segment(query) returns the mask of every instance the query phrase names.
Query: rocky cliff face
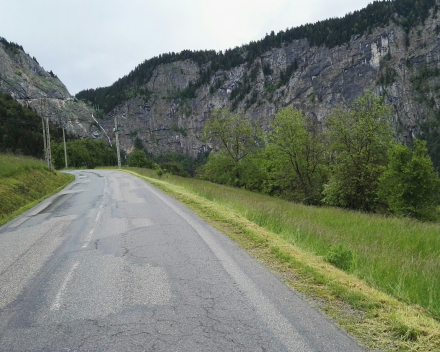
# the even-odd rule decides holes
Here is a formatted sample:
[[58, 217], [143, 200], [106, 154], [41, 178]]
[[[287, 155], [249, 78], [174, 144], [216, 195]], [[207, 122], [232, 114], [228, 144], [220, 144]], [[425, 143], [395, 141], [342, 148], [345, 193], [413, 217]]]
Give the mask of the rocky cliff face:
[[[311, 117], [323, 120], [337, 107], [346, 107], [356, 98], [370, 90], [383, 97], [387, 103], [394, 107], [393, 124], [401, 140], [410, 139], [417, 135], [423, 122], [436, 119], [440, 99], [440, 18], [432, 13], [428, 19], [407, 34], [400, 26], [394, 24], [375, 29], [370, 33], [353, 36], [348, 44], [334, 48], [320, 47], [311, 47], [306, 39], [283, 43], [282, 47], [266, 52], [251, 63], [241, 65], [226, 71], [220, 70], [211, 75], [209, 83], [199, 86], [193, 98], [183, 98], [189, 94], [181, 94], [198, 81], [211, 62], [200, 65], [190, 60], [178, 61], [157, 66], [148, 82], [136, 91], [144, 91], [142, 95], [136, 94], [99, 119], [99, 123], [113, 141], [114, 119], [116, 116], [122, 128], [120, 139], [121, 147], [129, 152], [133, 149], [134, 139], [139, 138], [148, 151], [155, 154], [162, 154], [171, 151], [181, 152], [194, 157], [216, 146], [202, 141], [202, 134], [205, 123], [214, 109], [225, 108], [248, 116], [262, 127], [267, 130], [275, 114], [288, 105], [299, 109]], [[67, 124], [70, 131], [82, 136], [107, 139], [101, 128], [92, 123], [91, 114], [93, 110], [87, 104], [73, 100], [62, 83], [44, 70], [24, 52], [10, 53], [0, 43], [0, 89], [11, 92], [17, 99], [50, 116], [55, 122], [60, 121]]]
[[22, 104], [30, 107], [42, 116], [48, 116], [54, 123], [65, 126], [69, 133], [83, 137], [92, 136], [91, 126], [92, 120], [91, 115], [94, 110], [84, 103], [78, 101], [70, 95], [64, 84], [51, 72], [45, 71], [39, 64], [35, 58], [32, 58], [27, 54], [17, 45], [8, 43], [5, 39], [0, 41], [0, 91], [11, 94], [14, 98]]
[[[252, 64], [245, 64], [227, 71], [218, 71], [210, 78], [210, 82], [197, 90], [195, 98], [179, 98], [179, 93], [200, 77], [204, 68], [189, 60], [159, 65], [149, 82], [142, 88], [148, 90], [150, 96], [131, 98], [108, 114], [101, 123], [110, 131], [116, 115], [122, 127], [121, 146], [129, 152], [133, 146], [134, 139], [138, 137], [150, 153], [159, 154], [171, 151], [183, 152], [194, 157], [214, 147], [201, 141], [203, 128], [213, 109], [226, 108], [246, 115], [267, 129], [275, 114], [288, 105], [301, 110], [309, 116], [323, 120], [337, 107], [345, 107], [356, 98], [370, 90], [384, 97], [386, 102], [394, 107], [393, 122], [400, 139], [410, 139], [419, 132], [419, 125], [427, 119], [433, 119], [440, 102], [440, 38], [438, 34], [440, 21], [438, 16], [431, 17], [407, 35], [400, 26], [394, 25], [375, 29], [372, 33], [356, 36], [346, 45], [329, 49], [325, 47], [310, 47], [306, 39], [284, 44], [282, 48], [274, 49], [257, 58]], [[286, 72], [292, 74], [285, 79]]]

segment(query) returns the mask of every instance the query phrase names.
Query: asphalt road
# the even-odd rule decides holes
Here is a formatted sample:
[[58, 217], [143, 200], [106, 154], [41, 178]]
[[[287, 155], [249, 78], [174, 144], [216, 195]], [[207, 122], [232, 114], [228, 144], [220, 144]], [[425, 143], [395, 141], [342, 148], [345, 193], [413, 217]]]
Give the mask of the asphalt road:
[[95, 171], [75, 171], [76, 180], [62, 191], [0, 228], [0, 351], [258, 351], [320, 351], [354, 352], [363, 350], [343, 332], [224, 235], [210, 226], [185, 207], [145, 182], [124, 172], [99, 170]]

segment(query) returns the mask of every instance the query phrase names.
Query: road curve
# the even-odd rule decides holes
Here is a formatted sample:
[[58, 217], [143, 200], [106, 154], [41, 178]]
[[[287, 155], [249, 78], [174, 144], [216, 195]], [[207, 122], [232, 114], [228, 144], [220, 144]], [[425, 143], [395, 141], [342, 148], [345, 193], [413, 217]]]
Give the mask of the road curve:
[[328, 351], [349, 352], [364, 351], [353, 340], [274, 276], [223, 234], [210, 226], [184, 206], [142, 180], [123, 172], [99, 170], [95, 171], [73, 171], [75, 181], [59, 193], [0, 228], [0, 351], [274, 351]]

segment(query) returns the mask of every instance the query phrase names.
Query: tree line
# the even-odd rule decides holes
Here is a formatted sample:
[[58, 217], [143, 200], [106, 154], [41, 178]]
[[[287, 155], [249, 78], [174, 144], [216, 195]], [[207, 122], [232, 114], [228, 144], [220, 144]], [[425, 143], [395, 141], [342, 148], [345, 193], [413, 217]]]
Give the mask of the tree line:
[[[43, 158], [44, 154], [42, 123], [41, 117], [36, 112], [29, 108], [23, 106], [17, 102], [8, 94], [0, 93], [0, 152], [5, 153], [13, 153], [31, 156], [38, 158]], [[51, 139], [58, 141], [62, 139], [62, 130], [50, 122]]]
[[245, 63], [252, 64], [257, 57], [274, 48], [279, 48], [293, 40], [306, 39], [311, 46], [326, 46], [330, 48], [348, 43], [354, 35], [361, 35], [369, 32], [378, 27], [387, 25], [392, 21], [401, 26], [407, 33], [418, 24], [424, 22], [429, 15], [429, 11], [432, 7], [435, 15], [439, 9], [435, 0], [386, 0], [372, 2], [364, 9], [350, 13], [341, 18], [333, 18], [288, 29], [276, 33], [272, 32], [259, 41], [253, 41], [248, 44], [223, 51], [207, 50], [196, 51], [186, 50], [179, 53], [166, 53], [144, 61], [127, 75], [121, 78], [109, 87], [103, 87], [95, 89], [88, 89], [77, 93], [76, 98], [90, 102], [93, 106], [98, 106], [107, 113], [133, 96], [140, 96], [148, 100], [149, 94], [143, 87], [150, 79], [155, 68], [159, 65], [188, 59], [197, 63], [200, 68], [200, 78], [181, 94], [181, 98], [193, 98], [197, 89], [202, 85], [209, 83], [211, 76], [219, 70], [227, 70]]
[[[8, 94], [0, 93], [0, 152], [25, 155], [40, 159], [44, 159], [44, 151], [42, 125], [41, 117], [33, 110], [23, 106], [16, 101]], [[145, 151], [141, 142], [137, 140], [135, 144], [136, 149], [128, 158], [124, 150], [120, 151], [122, 164], [138, 167], [160, 168], [163, 172], [167, 172], [186, 177], [193, 176], [197, 168], [206, 162], [207, 156], [203, 155], [195, 159], [180, 153], [172, 152], [161, 155], [152, 155]], [[93, 140], [89, 138], [81, 139], [66, 133], [66, 143], [68, 166], [72, 168], [85, 168], [92, 169], [98, 166], [117, 166], [117, 156], [115, 146], [109, 146], [104, 140]], [[61, 169], [65, 167], [63, 138], [61, 128], [49, 121], [51, 140], [52, 161], [55, 169]]]
[[12, 42], [8, 42], [5, 38], [1, 37], [0, 38], [0, 43], [3, 44], [4, 47], [6, 51], [11, 53], [13, 54], [17, 54], [19, 50], [24, 51], [23, 47], [20, 45], [16, 43]]
[[[66, 146], [68, 165], [69, 168], [76, 168], [93, 169], [98, 166], [117, 166], [117, 154], [115, 146], [109, 146], [104, 140], [92, 140], [87, 138], [85, 139], [76, 139], [67, 141]], [[64, 151], [64, 146], [62, 142], [54, 143], [51, 145], [52, 153], [52, 159], [54, 167], [58, 169], [61, 169], [65, 167]], [[125, 162], [126, 159], [124, 150], [121, 150], [121, 161]]]
[[[180, 153], [171, 152], [164, 155], [155, 156], [148, 153], [139, 142], [135, 143], [136, 149], [127, 157], [122, 150], [122, 161], [130, 166], [155, 168], [159, 174], [166, 172], [185, 177], [192, 176], [218, 183], [239, 187], [306, 204], [336, 206], [349, 209], [414, 217], [423, 220], [433, 220], [439, 216], [438, 206], [440, 199], [440, 179], [427, 152], [426, 141], [416, 140], [411, 144], [396, 144], [390, 122], [391, 108], [383, 103], [382, 99], [369, 92], [354, 101], [349, 110], [337, 109], [323, 122], [307, 117], [301, 112], [289, 107], [277, 113], [267, 133], [245, 116], [222, 109], [214, 111], [211, 118], [205, 125], [205, 140], [214, 142], [218, 147], [218, 151], [209, 155], [204, 154], [195, 159]], [[18, 104], [8, 95], [0, 93], [0, 151], [18, 153], [43, 158], [43, 141], [41, 119], [35, 112]], [[68, 165], [75, 168], [89, 168], [117, 165], [116, 150], [103, 141], [71, 139], [67, 141]], [[61, 129], [51, 124], [52, 154], [55, 168], [64, 168], [64, 151]]]
[[[8, 94], [0, 93], [0, 152], [26, 155], [40, 159], [44, 159], [44, 149], [42, 123], [41, 117], [33, 110], [20, 104], [16, 101]], [[89, 139], [79, 139], [67, 133], [66, 140], [69, 167], [80, 168], [93, 168], [96, 166], [108, 166], [117, 165], [116, 150], [103, 141], [96, 141]], [[61, 127], [49, 122], [53, 165], [59, 169], [65, 167], [64, 155], [63, 136]], [[125, 160], [125, 154], [122, 150], [123, 160]]]
[[307, 117], [302, 113], [289, 107], [276, 114], [269, 132], [264, 132], [246, 117], [223, 110], [215, 111], [205, 127], [205, 138], [218, 146], [218, 152], [211, 154], [206, 164], [197, 170], [197, 177], [214, 182], [248, 189], [306, 204], [335, 206], [354, 210], [407, 216], [425, 220], [434, 220], [439, 216], [440, 192], [440, 180], [427, 153], [426, 142], [416, 139], [411, 145], [396, 143], [390, 121], [392, 110], [379, 99], [369, 92], [353, 102], [349, 110], [337, 109], [324, 123]]
[[154, 155], [150, 153], [145, 149], [140, 141], [136, 139], [134, 144], [135, 148], [129, 155], [127, 161], [128, 166], [153, 169], [160, 175], [167, 173], [183, 177], [194, 177], [196, 170], [207, 162], [208, 154], [200, 154], [196, 159], [184, 154], [172, 151], [159, 155]]

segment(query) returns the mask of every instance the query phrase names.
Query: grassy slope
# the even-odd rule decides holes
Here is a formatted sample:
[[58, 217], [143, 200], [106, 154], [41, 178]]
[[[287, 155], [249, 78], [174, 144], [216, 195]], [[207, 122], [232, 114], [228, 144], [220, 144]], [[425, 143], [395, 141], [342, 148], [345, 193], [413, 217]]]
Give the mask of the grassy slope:
[[73, 175], [54, 172], [49, 172], [46, 167], [45, 163], [35, 159], [12, 155], [6, 155], [0, 154], [0, 225], [5, 223], [49, 196], [55, 193], [74, 179]]
[[[167, 175], [160, 181], [152, 170], [136, 169], [151, 183], [183, 202], [212, 224], [235, 240], [284, 279], [287, 284], [311, 297], [315, 297], [315, 302], [346, 329], [352, 333], [365, 345], [386, 350], [440, 351], [439, 301], [433, 298], [439, 296], [439, 241], [440, 225], [423, 223], [401, 219], [387, 218], [329, 208], [307, 207], [240, 190], [189, 179], [184, 179]], [[339, 270], [322, 259], [331, 244], [346, 243], [355, 253], [355, 265], [349, 274]]]

